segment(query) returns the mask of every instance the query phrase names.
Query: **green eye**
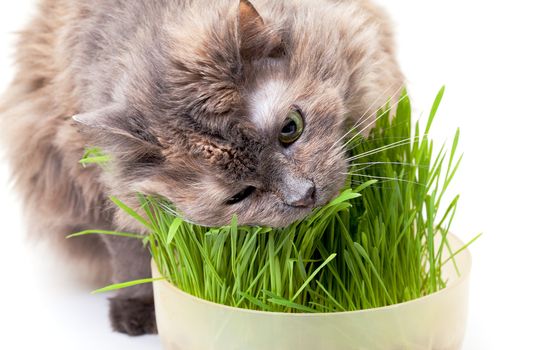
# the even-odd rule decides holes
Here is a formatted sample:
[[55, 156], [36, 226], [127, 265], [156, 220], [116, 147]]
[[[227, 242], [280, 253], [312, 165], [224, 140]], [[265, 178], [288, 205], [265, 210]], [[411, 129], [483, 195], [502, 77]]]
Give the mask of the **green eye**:
[[279, 140], [283, 145], [287, 146], [295, 142], [302, 135], [304, 128], [304, 123], [303, 118], [300, 111], [296, 109], [292, 109], [289, 113], [284, 122], [280, 133]]

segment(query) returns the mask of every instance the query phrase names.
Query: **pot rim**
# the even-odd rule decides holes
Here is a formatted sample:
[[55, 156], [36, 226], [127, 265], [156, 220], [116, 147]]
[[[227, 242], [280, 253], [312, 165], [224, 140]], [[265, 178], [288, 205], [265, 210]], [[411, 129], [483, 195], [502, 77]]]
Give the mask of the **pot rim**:
[[[165, 279], [159, 271], [154, 259], [151, 260], [151, 264], [152, 274], [154, 278], [163, 278], [152, 283], [163, 283], [169, 289], [173, 291], [183, 298], [191, 299], [195, 302], [202, 304], [206, 304], [213, 307], [236, 312], [253, 313], [261, 315], [296, 317], [335, 317], [354, 314], [366, 314], [390, 310], [399, 307], [403, 307], [407, 305], [413, 305], [438, 296], [448, 292], [467, 282], [471, 273], [472, 257], [468, 247], [464, 248], [456, 257], [464, 255], [464, 264], [460, 268], [460, 276], [455, 280], [444, 288], [436, 292], [414, 299], [408, 301], [382, 307], [360, 310], [331, 312], [299, 313], [293, 313], [270, 311], [255, 310], [236, 307], [221, 304], [206, 300], [192, 295], [175, 286]], [[455, 235], [449, 232], [447, 236], [450, 240], [454, 241], [458, 247], [463, 247], [465, 244]]]

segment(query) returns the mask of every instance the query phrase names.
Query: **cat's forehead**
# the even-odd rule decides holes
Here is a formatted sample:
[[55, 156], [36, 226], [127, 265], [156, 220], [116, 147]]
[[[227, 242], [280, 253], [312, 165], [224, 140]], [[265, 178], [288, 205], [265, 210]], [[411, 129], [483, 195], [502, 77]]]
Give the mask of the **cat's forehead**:
[[248, 118], [260, 132], [264, 132], [275, 127], [277, 123], [277, 116], [282, 115], [291, 107], [292, 93], [286, 81], [281, 78], [271, 78], [257, 85], [247, 98], [247, 110]]

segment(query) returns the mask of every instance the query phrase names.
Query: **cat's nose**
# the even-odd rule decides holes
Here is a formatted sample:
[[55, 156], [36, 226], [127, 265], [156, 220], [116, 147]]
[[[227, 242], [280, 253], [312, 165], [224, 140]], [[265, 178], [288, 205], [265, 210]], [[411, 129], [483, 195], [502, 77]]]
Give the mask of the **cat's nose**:
[[294, 207], [310, 207], [314, 205], [316, 200], [315, 195], [316, 190], [315, 185], [311, 182], [307, 182], [303, 188], [297, 190], [295, 195], [290, 197], [287, 204]]

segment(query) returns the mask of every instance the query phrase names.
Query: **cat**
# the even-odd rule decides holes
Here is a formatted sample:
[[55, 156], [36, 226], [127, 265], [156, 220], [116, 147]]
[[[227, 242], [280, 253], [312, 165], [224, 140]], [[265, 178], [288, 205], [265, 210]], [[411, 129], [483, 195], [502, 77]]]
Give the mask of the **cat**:
[[[107, 196], [114, 195], [132, 207], [137, 207], [137, 193], [163, 196], [175, 204], [187, 220], [204, 225], [224, 225], [236, 212], [240, 224], [283, 226], [306, 216], [313, 208], [329, 202], [342, 187], [347, 166], [343, 141], [347, 126], [353, 123], [369, 127], [377, 107], [385, 103], [391, 92], [400, 90], [404, 79], [394, 54], [391, 26], [384, 12], [368, 0], [207, 0], [116, 0], [40, 0], [39, 12], [19, 36], [16, 58], [17, 74], [0, 102], [1, 135], [13, 172], [14, 184], [24, 198], [25, 211], [32, 219], [33, 234], [52, 238], [73, 258], [73, 264], [85, 264], [82, 273], [116, 283], [150, 276], [149, 253], [135, 240], [100, 235], [65, 241], [65, 235], [85, 229], [104, 229], [143, 233], [146, 229], [110, 204]], [[133, 336], [157, 332], [151, 286], [143, 285], [122, 290], [110, 300], [110, 316], [113, 329]], [[98, 166], [82, 167], [78, 162], [87, 147], [99, 147], [112, 158], [105, 170]]]

